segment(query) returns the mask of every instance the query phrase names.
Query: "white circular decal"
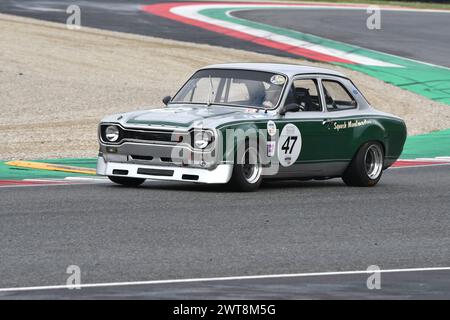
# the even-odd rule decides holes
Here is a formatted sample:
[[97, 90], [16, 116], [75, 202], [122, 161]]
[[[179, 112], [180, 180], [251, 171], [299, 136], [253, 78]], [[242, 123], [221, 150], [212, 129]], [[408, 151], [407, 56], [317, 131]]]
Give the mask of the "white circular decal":
[[277, 129], [276, 125], [274, 121], [270, 120], [269, 122], [268, 120], [267, 127], [267, 131], [269, 135], [270, 136], [274, 136], [276, 133]]
[[302, 143], [302, 139], [301, 134], [298, 128], [293, 124], [290, 123], [285, 125], [280, 135], [279, 139], [277, 152], [279, 161], [282, 166], [286, 167], [290, 166], [295, 163], [299, 156], [301, 151]]
[[286, 78], [284, 76], [280, 75], [273, 75], [270, 79], [271, 83], [277, 85], [282, 85], [286, 82]]

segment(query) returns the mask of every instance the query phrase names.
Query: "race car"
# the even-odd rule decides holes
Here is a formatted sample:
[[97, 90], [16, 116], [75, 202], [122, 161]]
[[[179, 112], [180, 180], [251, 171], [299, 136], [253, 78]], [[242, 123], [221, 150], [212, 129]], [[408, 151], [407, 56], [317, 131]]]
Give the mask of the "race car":
[[258, 189], [264, 179], [298, 179], [303, 180], [341, 178], [349, 186], [371, 187], [377, 184], [384, 170], [393, 164], [399, 157], [403, 149], [407, 133], [404, 121], [398, 117], [375, 109], [369, 103], [351, 80], [341, 73], [328, 69], [297, 65], [262, 63], [233, 63], [207, 66], [195, 72], [173, 97], [168, 96], [163, 99], [165, 107], [112, 115], [103, 119], [99, 126], [99, 141], [100, 147], [97, 165], [97, 174], [109, 177], [111, 181], [126, 186], [140, 186], [146, 179], [191, 182], [209, 184], [227, 184], [240, 191], [253, 191]]

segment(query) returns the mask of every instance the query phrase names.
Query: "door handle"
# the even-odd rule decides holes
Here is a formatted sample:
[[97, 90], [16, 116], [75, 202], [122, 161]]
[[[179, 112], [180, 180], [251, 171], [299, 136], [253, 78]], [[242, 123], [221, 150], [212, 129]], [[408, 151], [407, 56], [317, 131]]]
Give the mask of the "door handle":
[[325, 119], [322, 121], [322, 125], [326, 125], [329, 126], [332, 122], [332, 120], [330, 119]]

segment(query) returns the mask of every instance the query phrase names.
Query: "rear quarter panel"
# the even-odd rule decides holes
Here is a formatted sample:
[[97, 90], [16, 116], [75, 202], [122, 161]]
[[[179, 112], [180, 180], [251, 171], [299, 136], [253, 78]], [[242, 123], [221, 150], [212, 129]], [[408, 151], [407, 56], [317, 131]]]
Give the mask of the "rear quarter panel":
[[394, 117], [382, 116], [369, 116], [365, 117], [371, 122], [368, 125], [354, 128], [353, 133], [352, 154], [355, 155], [359, 148], [365, 143], [369, 141], [378, 141], [383, 144], [385, 155], [385, 168], [388, 167], [398, 159], [402, 153], [407, 134], [406, 126], [403, 120]]

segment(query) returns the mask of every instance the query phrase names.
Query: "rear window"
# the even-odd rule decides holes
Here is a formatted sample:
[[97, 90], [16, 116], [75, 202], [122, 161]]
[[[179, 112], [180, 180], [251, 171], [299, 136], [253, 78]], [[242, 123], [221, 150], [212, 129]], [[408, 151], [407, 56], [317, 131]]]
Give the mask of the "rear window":
[[338, 111], [352, 109], [356, 108], [357, 104], [355, 100], [347, 90], [342, 84], [336, 81], [330, 80], [323, 80], [322, 83], [324, 91], [326, 104], [328, 111]]

